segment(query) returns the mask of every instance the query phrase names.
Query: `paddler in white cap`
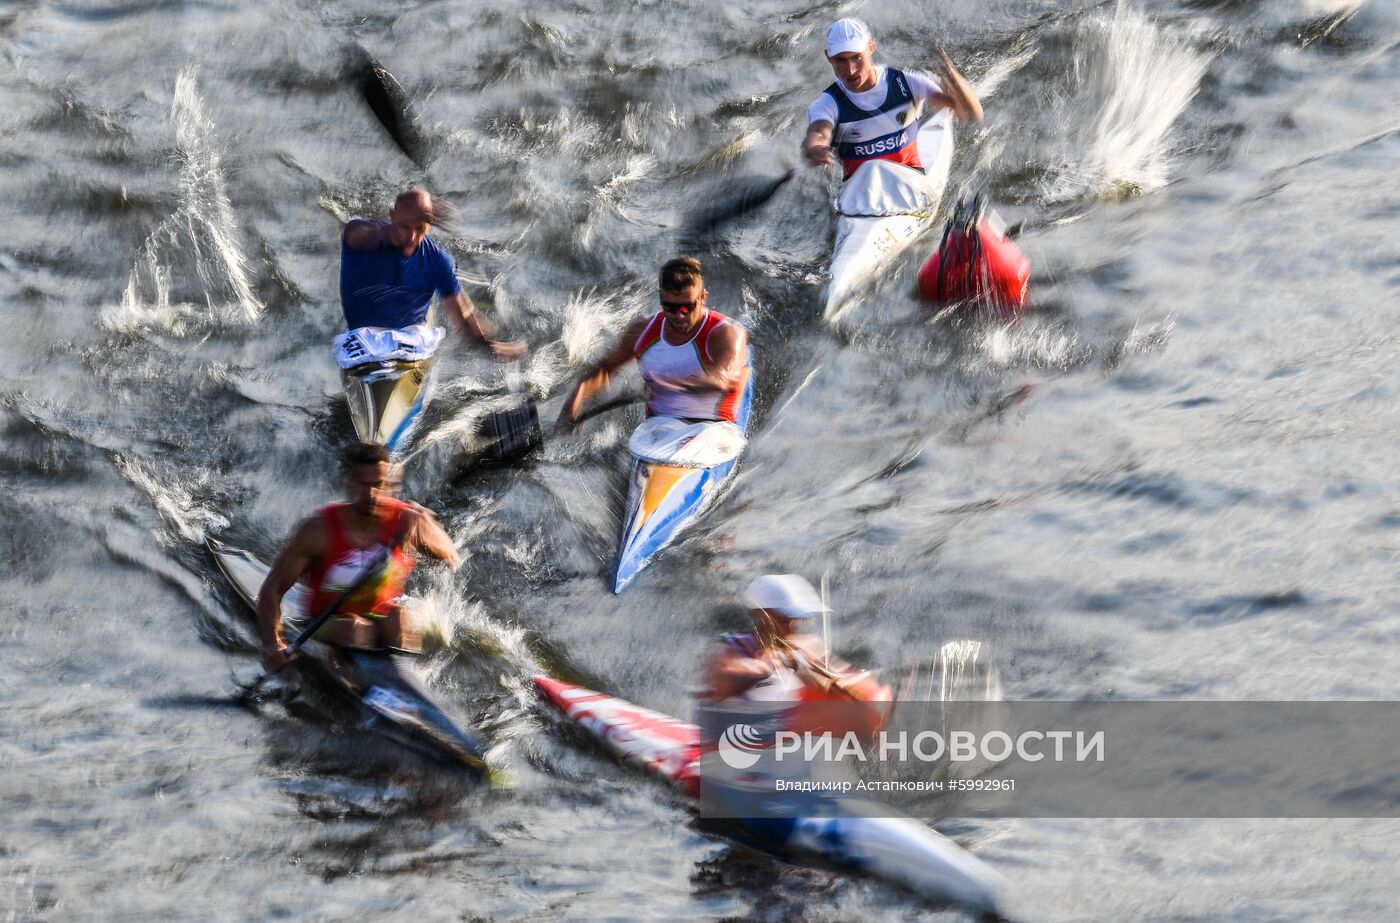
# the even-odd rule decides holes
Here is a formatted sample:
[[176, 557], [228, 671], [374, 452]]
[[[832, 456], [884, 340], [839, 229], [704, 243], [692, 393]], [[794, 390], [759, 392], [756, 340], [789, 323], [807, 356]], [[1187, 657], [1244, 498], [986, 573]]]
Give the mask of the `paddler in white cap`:
[[868, 673], [855, 672], [844, 661], [829, 659], [821, 639], [809, 633], [813, 618], [826, 611], [822, 599], [807, 580], [794, 574], [764, 575], [750, 582], [744, 597], [751, 609], [753, 631], [724, 633], [707, 662], [702, 700], [713, 703], [734, 699], [754, 701], [781, 701], [866, 700], [870, 697], [888, 699], [888, 689], [870, 680]]
[[922, 171], [917, 145], [918, 121], [921, 113], [950, 108], [960, 120], [980, 122], [984, 113], [974, 92], [942, 50], [932, 74], [874, 64], [873, 57], [876, 45], [868, 26], [859, 19], [848, 18], [835, 21], [826, 32], [825, 53], [837, 78], [808, 109], [808, 130], [802, 146], [803, 156], [813, 165], [825, 165], [840, 159], [845, 180], [851, 178], [862, 165], [873, 160], [887, 160]]

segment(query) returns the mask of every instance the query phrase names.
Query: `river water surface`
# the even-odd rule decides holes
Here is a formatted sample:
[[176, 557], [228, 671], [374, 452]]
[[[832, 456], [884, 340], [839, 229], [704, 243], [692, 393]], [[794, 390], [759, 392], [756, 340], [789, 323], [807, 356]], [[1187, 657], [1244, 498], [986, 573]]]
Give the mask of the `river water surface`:
[[[695, 832], [679, 796], [583, 747], [531, 699], [528, 678], [545, 669], [680, 715], [710, 637], [742, 622], [738, 591], [763, 571], [830, 572], [837, 652], [887, 672], [928, 661], [949, 639], [983, 640], [1008, 698], [1397, 699], [1400, 670], [1400, 497], [1395, 305], [1400, 283], [1400, 6], [1388, 0], [1165, 0], [1153, 3], [977, 0], [856, 4], [653, 2], [186, 3], [0, 2], [0, 469], [5, 617], [0, 622], [0, 917], [7, 920], [958, 919], [883, 884], [773, 864]], [[251, 623], [202, 545], [212, 535], [269, 557], [300, 516], [336, 496], [335, 455], [350, 425], [327, 344], [340, 327], [337, 232], [348, 216], [379, 213], [411, 182], [457, 205], [453, 227], [437, 231], [483, 309], [532, 346], [523, 374], [551, 418], [563, 388], [630, 318], [653, 306], [657, 265], [683, 251], [705, 260], [712, 304], [745, 320], [754, 335], [759, 390], [749, 452], [724, 503], [620, 598], [607, 592], [635, 407], [551, 440], [528, 465], [455, 477], [450, 448], [502, 386], [501, 368], [454, 341], [440, 364], [436, 410], [408, 473], [407, 495], [436, 509], [468, 559], [458, 574], [422, 569], [414, 603], [438, 640], [424, 673], [451, 709], [481, 732], [517, 787], [482, 792], [372, 736], [273, 704], [257, 713], [192, 705], [256, 673]], [[820, 49], [826, 23], [852, 13], [872, 23], [882, 60], [917, 67], [946, 46], [984, 98], [986, 125], [961, 131], [949, 189], [988, 193], [1034, 262], [1032, 315], [1013, 328], [930, 317], [910, 294], [925, 242], [834, 330], [820, 321], [821, 272], [834, 234], [830, 178], [806, 173], [765, 210], [710, 241], [687, 240], [686, 219], [748, 177], [777, 175], [795, 162], [807, 104], [831, 79]], [[1247, 820], [932, 820], [1008, 878], [1015, 918], [1058, 921], [1393, 920], [1395, 821]], [[360, 47], [378, 57], [411, 96], [428, 152], [422, 169], [397, 148], [363, 101], [349, 66]]]

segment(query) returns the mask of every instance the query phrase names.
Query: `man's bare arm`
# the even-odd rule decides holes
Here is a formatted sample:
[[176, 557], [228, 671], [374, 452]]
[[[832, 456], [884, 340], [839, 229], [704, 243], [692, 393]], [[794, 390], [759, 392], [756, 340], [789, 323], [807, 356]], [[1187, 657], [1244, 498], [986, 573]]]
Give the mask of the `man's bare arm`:
[[707, 662], [706, 673], [707, 696], [713, 701], [720, 701], [740, 695], [773, 672], [773, 665], [767, 661], [743, 656], [726, 645], [718, 645]]
[[982, 123], [984, 114], [980, 101], [967, 81], [958, 71], [945, 51], [939, 49], [939, 60], [933, 67], [943, 89], [936, 100], [940, 104], [951, 109], [958, 118], [964, 121]]
[[455, 545], [445, 530], [429, 510], [417, 504], [410, 504], [408, 515], [415, 517], [407, 532], [408, 542], [411, 547], [447, 564], [450, 568], [455, 569], [460, 565], [460, 559]]
[[559, 425], [572, 425], [580, 411], [593, 397], [607, 389], [613, 372], [634, 359], [635, 346], [650, 318], [641, 318], [628, 325], [618, 342], [588, 371], [584, 374], [562, 406], [558, 419]]
[[714, 388], [723, 391], [729, 391], [741, 385], [748, 375], [747, 358], [747, 331], [736, 323], [725, 323], [712, 332], [707, 343], [709, 360], [702, 375], [696, 376], [689, 381], [700, 387]]
[[470, 298], [464, 292], [460, 291], [442, 299], [443, 308], [457, 328], [467, 337], [489, 348], [499, 361], [509, 361], [523, 357], [528, 350], [522, 341], [503, 341], [495, 338], [496, 329], [490, 321], [480, 316]]
[[282, 636], [281, 605], [283, 597], [307, 571], [315, 559], [324, 554], [326, 539], [324, 522], [318, 515], [303, 521], [277, 556], [259, 591], [257, 603], [257, 622], [262, 643], [264, 664], [270, 670], [278, 669], [286, 662], [285, 643]]

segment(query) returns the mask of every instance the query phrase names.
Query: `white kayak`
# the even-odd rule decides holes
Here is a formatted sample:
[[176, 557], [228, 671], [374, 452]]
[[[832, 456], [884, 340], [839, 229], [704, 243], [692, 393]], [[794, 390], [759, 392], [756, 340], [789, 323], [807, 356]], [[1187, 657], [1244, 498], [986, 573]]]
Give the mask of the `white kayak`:
[[[998, 913], [1004, 886], [1000, 876], [975, 856], [921, 823], [908, 817], [849, 816], [720, 821], [706, 828], [786, 862], [805, 865], [816, 864], [864, 875], [899, 885], [931, 901], [956, 904], [982, 913]], [[533, 681], [540, 696], [620, 758], [677, 785], [693, 797], [700, 794], [699, 764], [705, 749], [699, 727], [603, 693], [538, 675]]]
[[924, 168], [923, 174], [906, 167], [882, 161], [868, 162], [843, 184], [835, 202], [838, 215], [836, 240], [829, 268], [824, 313], [827, 323], [833, 323], [854, 304], [854, 296], [934, 225], [949, 173], [953, 150], [952, 115], [947, 109], [933, 115], [920, 129], [917, 143]]
[[653, 559], [706, 510], [735, 473], [738, 460], [746, 444], [746, 432], [753, 399], [753, 378], [751, 369], [736, 410], [736, 423], [720, 421], [690, 422], [662, 416], [649, 418], [637, 427], [629, 444], [632, 461], [630, 484], [614, 574], [613, 591], [620, 594]]

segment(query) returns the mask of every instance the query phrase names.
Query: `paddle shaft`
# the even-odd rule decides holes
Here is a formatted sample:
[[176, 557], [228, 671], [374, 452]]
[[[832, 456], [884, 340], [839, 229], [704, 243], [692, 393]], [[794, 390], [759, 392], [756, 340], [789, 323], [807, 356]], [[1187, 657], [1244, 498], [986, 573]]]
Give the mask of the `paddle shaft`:
[[632, 393], [621, 395], [590, 408], [580, 413], [568, 424], [556, 424], [555, 433], [572, 430], [587, 420], [613, 410], [644, 401], [645, 397], [641, 395]]
[[[799, 669], [805, 669], [829, 681], [831, 686], [856, 701], [864, 701], [848, 688], [849, 684], [862, 680], [872, 675], [872, 671], [860, 671], [853, 674], [841, 674], [825, 665], [814, 662], [803, 652], [783, 638], [776, 638], [777, 642], [793, 654]], [[829, 664], [829, 650], [826, 658]]]
[[396, 543], [388, 546], [363, 569], [354, 583], [339, 595], [298, 634], [285, 650], [286, 656], [282, 665], [273, 670], [264, 671], [262, 675], [238, 694], [237, 698], [245, 701], [273, 676], [279, 673], [308, 640], [333, 616], [344, 602], [375, 574], [388, 558]]
[[572, 425], [576, 426], [591, 418], [613, 410], [643, 401], [645, 398], [636, 394], [624, 394], [582, 412], [575, 417]]

